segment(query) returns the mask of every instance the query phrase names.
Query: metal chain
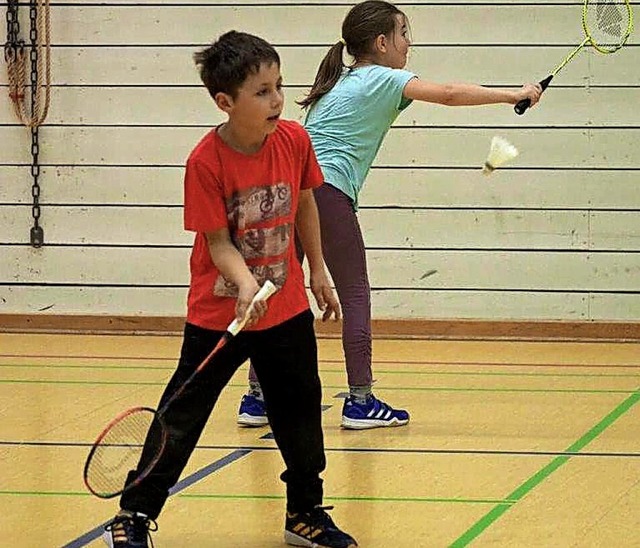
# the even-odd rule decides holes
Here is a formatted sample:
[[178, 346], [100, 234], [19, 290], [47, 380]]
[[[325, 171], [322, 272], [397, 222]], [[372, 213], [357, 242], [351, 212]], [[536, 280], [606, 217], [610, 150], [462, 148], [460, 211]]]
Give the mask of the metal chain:
[[24, 49], [24, 41], [20, 40], [19, 39], [20, 26], [18, 14], [19, 0], [8, 0], [7, 5], [6, 17], [7, 27], [7, 39], [4, 48], [5, 61], [9, 62], [11, 60], [16, 59], [18, 55], [18, 51]]
[[[31, 135], [32, 139], [31, 150], [32, 159], [31, 174], [33, 179], [32, 188], [32, 193], [33, 201], [32, 208], [33, 226], [30, 232], [31, 245], [36, 248], [42, 247], [44, 240], [44, 236], [43, 229], [39, 223], [41, 212], [39, 201], [40, 197], [40, 192], [39, 177], [40, 173], [39, 156], [39, 127], [36, 125], [31, 127]], [[31, 88], [31, 114], [33, 119], [37, 119], [37, 111], [39, 107], [37, 100], [39, 83], [38, 78], [38, 30], [37, 17], [38, 13], [36, 0], [30, 0], [30, 32], [31, 48], [30, 52], [31, 70], [30, 76]]]

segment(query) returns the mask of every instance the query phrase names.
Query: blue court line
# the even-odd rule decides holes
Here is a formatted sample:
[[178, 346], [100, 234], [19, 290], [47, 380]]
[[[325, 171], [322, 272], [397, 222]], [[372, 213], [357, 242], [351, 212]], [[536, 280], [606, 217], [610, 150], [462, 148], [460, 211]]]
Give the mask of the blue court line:
[[[180, 481], [170, 489], [169, 494], [171, 496], [185, 489], [198, 481], [243, 457], [252, 452], [250, 449], [239, 449], [206, 466]], [[102, 534], [107, 521], [62, 547], [63, 548], [80, 548], [99, 538]]]

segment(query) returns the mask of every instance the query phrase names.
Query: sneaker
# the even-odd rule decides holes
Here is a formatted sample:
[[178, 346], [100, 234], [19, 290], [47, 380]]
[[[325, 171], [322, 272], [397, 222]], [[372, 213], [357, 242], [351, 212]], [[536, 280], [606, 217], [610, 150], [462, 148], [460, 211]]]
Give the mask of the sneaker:
[[409, 421], [409, 413], [405, 410], [395, 409], [384, 402], [378, 399], [372, 394], [367, 399], [366, 403], [358, 403], [352, 396], [348, 396], [345, 400], [342, 412], [342, 427], [348, 429], [367, 429], [379, 427], [400, 426], [407, 424]]
[[358, 546], [356, 541], [349, 535], [337, 527], [326, 511], [334, 507], [317, 507], [307, 513], [287, 513], [285, 527], [284, 540], [289, 545], [313, 548], [353, 548]]
[[[157, 526], [156, 522], [150, 519], [145, 514], [131, 512], [122, 510], [116, 515], [112, 521], [105, 525], [103, 537], [104, 542], [111, 548], [149, 548], [148, 539], [151, 540], [149, 531], [157, 531]], [[153, 548], [153, 542], [151, 541], [151, 547]]]
[[253, 395], [249, 394], [245, 394], [242, 398], [238, 414], [237, 423], [243, 426], [254, 427], [260, 427], [268, 424], [268, 420], [264, 401], [260, 400]]

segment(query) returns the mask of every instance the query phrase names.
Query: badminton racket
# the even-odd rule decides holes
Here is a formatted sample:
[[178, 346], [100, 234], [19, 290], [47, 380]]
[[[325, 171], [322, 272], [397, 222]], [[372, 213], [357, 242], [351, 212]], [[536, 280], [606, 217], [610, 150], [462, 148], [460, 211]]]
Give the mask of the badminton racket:
[[[616, 52], [624, 46], [633, 30], [633, 13], [629, 0], [585, 0], [582, 11], [582, 25], [585, 36], [584, 40], [544, 79], [538, 83], [544, 91], [558, 72], [564, 68], [584, 46], [590, 45], [600, 54], [611, 54]], [[531, 105], [531, 100], [527, 98], [522, 100], [515, 105], [514, 110], [519, 115], [523, 115]]]
[[[165, 412], [176, 399], [182, 394], [186, 387], [207, 365], [216, 353], [240, 332], [248, 320], [252, 309], [257, 301], [268, 299], [277, 289], [272, 282], [267, 281], [255, 295], [242, 321], [234, 319], [214, 348], [186, 380], [157, 411], [148, 407], [134, 407], [119, 414], [107, 425], [94, 442], [84, 466], [84, 482], [88, 490], [97, 497], [105, 499], [112, 498], [137, 485], [151, 472], [160, 458], [168, 440], [168, 430], [163, 418]], [[136, 469], [143, 455], [143, 448], [145, 452], [144, 467], [133, 479], [126, 483], [129, 472]]]

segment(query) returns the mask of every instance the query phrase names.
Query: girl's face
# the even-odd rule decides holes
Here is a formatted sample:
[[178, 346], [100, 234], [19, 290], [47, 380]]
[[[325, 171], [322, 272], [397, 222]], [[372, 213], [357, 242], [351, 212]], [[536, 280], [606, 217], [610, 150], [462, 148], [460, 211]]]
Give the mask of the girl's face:
[[388, 37], [387, 44], [387, 50], [385, 54], [385, 64], [391, 68], [400, 69], [405, 67], [407, 63], [409, 49], [411, 45], [411, 40], [408, 25], [405, 16], [401, 14], [395, 15], [396, 23], [393, 33]]

